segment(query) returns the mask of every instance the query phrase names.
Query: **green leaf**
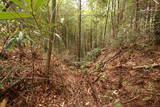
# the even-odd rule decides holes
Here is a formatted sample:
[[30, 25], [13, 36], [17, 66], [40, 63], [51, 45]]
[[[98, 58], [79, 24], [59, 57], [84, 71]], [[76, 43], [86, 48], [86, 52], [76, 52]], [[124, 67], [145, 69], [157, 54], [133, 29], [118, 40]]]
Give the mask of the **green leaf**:
[[19, 37], [16, 37], [16, 42], [19, 46], [22, 42]]
[[11, 48], [17, 41], [16, 38], [10, 38], [12, 39], [8, 40], [4, 48], [7, 49]]
[[143, 98], [143, 101], [147, 101], [152, 99], [152, 97], [147, 97]]
[[27, 13], [19, 12], [0, 12], [0, 19], [10, 19], [23, 18], [32, 17], [32, 15]]
[[32, 8], [36, 11], [47, 1], [45, 0], [36, 0], [35, 3], [34, 8]]
[[31, 0], [24, 0], [26, 3], [28, 8], [31, 9]]
[[55, 32], [55, 35], [58, 39], [62, 40], [61, 36], [56, 33]]
[[26, 6], [19, 0], [10, 0], [13, 2], [23, 8], [24, 7]]
[[112, 107], [122, 107], [122, 105], [120, 104], [116, 104]]
[[46, 26], [52, 27], [56, 27], [56, 24], [49, 24]]
[[2, 84], [4, 83], [0, 82], [0, 88], [4, 85]]
[[19, 37], [18, 37], [20, 40], [21, 42], [24, 36], [24, 34], [21, 30], [19, 33]]

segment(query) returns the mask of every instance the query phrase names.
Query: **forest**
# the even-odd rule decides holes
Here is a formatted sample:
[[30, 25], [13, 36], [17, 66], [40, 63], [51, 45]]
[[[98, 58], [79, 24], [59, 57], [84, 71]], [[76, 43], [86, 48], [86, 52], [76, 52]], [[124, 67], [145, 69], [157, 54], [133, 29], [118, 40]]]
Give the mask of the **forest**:
[[160, 0], [0, 0], [0, 107], [160, 107]]

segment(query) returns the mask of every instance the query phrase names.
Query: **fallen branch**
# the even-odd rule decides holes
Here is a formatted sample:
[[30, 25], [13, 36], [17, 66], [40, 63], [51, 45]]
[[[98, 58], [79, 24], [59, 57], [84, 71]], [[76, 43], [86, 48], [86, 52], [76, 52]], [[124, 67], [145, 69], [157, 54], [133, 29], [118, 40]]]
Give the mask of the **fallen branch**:
[[[103, 68], [105, 65], [106, 64], [114, 60], [127, 51], [129, 48], [124, 48], [120, 49], [117, 53], [114, 54], [116, 55], [114, 55], [110, 58], [109, 59], [102, 62], [101, 68]], [[105, 58], [104, 57], [104, 59], [105, 59]]]
[[137, 99], [138, 98], [140, 97], [138, 96], [135, 97], [127, 101], [122, 102], [122, 104], [126, 104], [131, 102]]
[[[36, 76], [38, 77], [24, 77], [23, 80], [42, 80], [55, 81], [51, 78], [47, 77], [42, 77]], [[13, 79], [19, 79], [19, 77], [13, 77]]]
[[136, 69], [148, 69], [153, 68], [160, 67], [160, 64], [152, 64], [148, 65], [138, 66], [131, 68], [135, 70]]
[[159, 2], [157, 0], [153, 0], [155, 3], [159, 5]]

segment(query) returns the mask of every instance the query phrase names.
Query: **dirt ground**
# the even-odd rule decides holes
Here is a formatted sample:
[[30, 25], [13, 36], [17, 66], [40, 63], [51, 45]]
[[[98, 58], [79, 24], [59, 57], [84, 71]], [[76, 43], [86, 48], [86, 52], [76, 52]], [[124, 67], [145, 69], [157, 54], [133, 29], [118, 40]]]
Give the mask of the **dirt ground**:
[[86, 64], [87, 67], [83, 69], [76, 69], [72, 70], [68, 67], [59, 59], [54, 56], [52, 58], [51, 71], [45, 71], [44, 66], [44, 61], [45, 61], [40, 53], [36, 53], [36, 57], [32, 57], [28, 51], [25, 55], [21, 60], [18, 58], [16, 53], [12, 53], [7, 60], [0, 58], [0, 79], [4, 82], [0, 84], [1, 93], [5, 90], [5, 94], [1, 94], [0, 93], [1, 100], [6, 97], [10, 99], [9, 100], [7, 105], [10, 107], [159, 107], [160, 105], [160, 53], [158, 48], [136, 48], [139, 46], [134, 46], [130, 47], [126, 47], [118, 49], [104, 49], [99, 56], [95, 62], [91, 62]]

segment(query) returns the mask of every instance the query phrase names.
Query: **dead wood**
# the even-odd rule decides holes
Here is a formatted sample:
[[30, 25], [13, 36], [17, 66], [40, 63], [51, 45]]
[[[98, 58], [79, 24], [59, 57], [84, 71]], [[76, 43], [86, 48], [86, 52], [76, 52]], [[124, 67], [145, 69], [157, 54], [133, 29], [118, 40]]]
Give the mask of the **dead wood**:
[[160, 64], [152, 64], [148, 65], [138, 66], [131, 68], [135, 70], [136, 69], [146, 69], [153, 68], [160, 67]]
[[[103, 68], [105, 65], [106, 64], [114, 60], [120, 56], [122, 54], [126, 52], [129, 48], [123, 48], [121, 49], [114, 55], [110, 58], [102, 62], [101, 68]], [[104, 57], [104, 59], [105, 59], [105, 58]]]
[[122, 104], [126, 104], [131, 102], [139, 98], [139, 96], [137, 96], [127, 101], [122, 102]]

